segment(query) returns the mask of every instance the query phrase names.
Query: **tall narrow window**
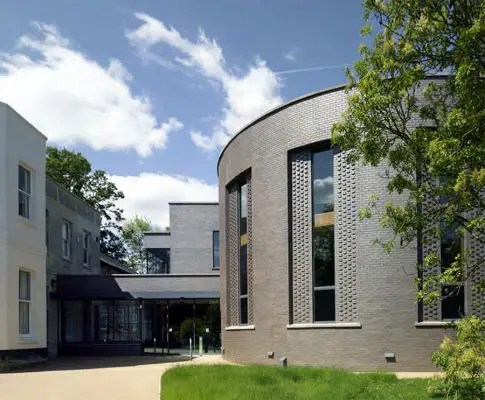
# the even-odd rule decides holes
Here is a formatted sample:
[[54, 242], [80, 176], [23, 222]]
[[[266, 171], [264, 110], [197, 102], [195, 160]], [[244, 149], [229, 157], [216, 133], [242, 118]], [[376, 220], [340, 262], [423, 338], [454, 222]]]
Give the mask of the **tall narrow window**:
[[[465, 295], [463, 286], [455, 285], [443, 285], [442, 290], [442, 300], [441, 304], [442, 310], [442, 320], [448, 320], [457, 319], [463, 317], [465, 314]], [[455, 261], [457, 256], [462, 253], [462, 236], [457, 233], [456, 230], [457, 226], [453, 226], [445, 230], [445, 234], [441, 240], [441, 266], [442, 272], [451, 267]]]
[[248, 250], [247, 247], [248, 243], [247, 228], [248, 207], [247, 206], [247, 181], [243, 181], [238, 188], [238, 195], [239, 237], [239, 308], [240, 312], [239, 314], [240, 324], [248, 324], [248, 282], [247, 259]]
[[31, 187], [31, 171], [20, 165], [18, 167], [18, 214], [25, 218], [30, 219]]
[[63, 220], [62, 225], [62, 257], [66, 259], [71, 259], [72, 241], [72, 223], [66, 220]]
[[334, 232], [334, 196], [333, 173], [333, 150], [327, 150], [312, 153], [312, 197], [313, 219], [313, 276], [314, 302], [314, 321], [335, 321], [335, 277]]
[[87, 231], [83, 231], [83, 264], [88, 267], [91, 263], [91, 233]]
[[49, 217], [49, 211], [47, 208], [45, 211], [45, 235], [47, 251], [48, 253], [49, 247], [49, 228], [50, 224]]
[[213, 268], [215, 269], [219, 269], [220, 267], [220, 243], [219, 239], [220, 239], [219, 231], [213, 231]]
[[31, 335], [31, 328], [30, 324], [31, 318], [31, 275], [29, 271], [19, 270], [19, 295], [18, 299], [19, 303], [19, 335]]

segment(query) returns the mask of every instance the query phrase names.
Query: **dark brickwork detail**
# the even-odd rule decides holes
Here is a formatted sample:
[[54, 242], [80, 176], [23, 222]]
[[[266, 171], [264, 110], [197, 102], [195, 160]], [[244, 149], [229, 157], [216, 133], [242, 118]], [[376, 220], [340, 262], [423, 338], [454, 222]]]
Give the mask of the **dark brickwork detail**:
[[471, 301], [470, 307], [472, 315], [475, 315], [485, 319], [485, 299], [483, 293], [480, 293], [477, 284], [485, 281], [485, 268], [483, 261], [485, 258], [485, 246], [479, 239], [468, 235], [470, 240], [468, 240], [470, 251], [470, 265], [473, 265], [481, 261], [481, 265], [472, 274], [471, 281], [467, 288], [470, 292], [468, 297]]
[[[427, 255], [434, 253], [439, 256], [440, 250], [440, 240], [436, 236], [431, 233], [427, 234], [425, 230], [423, 237], [423, 264]], [[441, 321], [441, 305], [439, 301], [427, 304], [426, 301], [423, 305], [423, 321]], [[423, 279], [426, 280], [429, 276], [440, 273], [441, 265], [431, 265], [429, 266], [423, 265]], [[425, 212], [429, 212], [435, 203], [429, 196], [425, 200], [423, 207]]]
[[228, 222], [227, 227], [227, 244], [228, 242], [227, 263], [228, 267], [227, 272], [227, 283], [228, 299], [227, 303], [228, 309], [228, 319], [229, 325], [239, 325], [239, 304], [238, 261], [238, 251], [239, 247], [238, 238], [238, 218], [237, 195], [236, 187], [235, 187], [228, 191], [228, 200], [227, 213], [226, 217]]
[[247, 251], [247, 268], [248, 290], [248, 324], [254, 324], [253, 310], [254, 306], [253, 301], [253, 273], [252, 250], [253, 245], [252, 234], [252, 183], [251, 176], [249, 173], [247, 180], [247, 234], [248, 238]]
[[356, 202], [357, 195], [356, 188], [355, 166], [346, 162], [346, 154], [340, 153], [334, 156], [335, 202], [335, 235], [336, 257], [336, 302], [337, 320], [346, 322], [357, 321], [357, 289], [356, 236], [356, 215], [357, 211]]
[[311, 152], [307, 150], [291, 154], [291, 158], [292, 190], [291, 194], [292, 216], [292, 243], [293, 315], [293, 323], [308, 323], [313, 321], [313, 297], [312, 274], [312, 215], [311, 182]]

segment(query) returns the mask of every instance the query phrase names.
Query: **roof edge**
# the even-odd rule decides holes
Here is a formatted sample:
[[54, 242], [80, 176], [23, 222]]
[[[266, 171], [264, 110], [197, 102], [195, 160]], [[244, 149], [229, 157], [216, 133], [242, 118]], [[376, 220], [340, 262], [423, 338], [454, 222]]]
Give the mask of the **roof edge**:
[[219, 202], [200, 202], [182, 201], [178, 201], [174, 202], [170, 202], [167, 204], [172, 205], [219, 205]]
[[234, 135], [231, 138], [226, 144], [222, 150], [218, 158], [217, 167], [217, 174], [218, 172], [221, 159], [225, 152], [225, 151], [236, 137], [237, 137], [251, 127], [256, 124], [276, 113], [295, 104], [299, 103], [303, 101], [311, 99], [318, 96], [326, 94], [345, 89], [349, 85], [346, 83], [329, 87], [319, 90], [307, 93], [301, 96], [292, 99], [265, 112], [261, 115], [246, 125], [242, 128]]
[[45, 135], [38, 129], [25, 117], [17, 111], [11, 106], [7, 103], [2, 101], [0, 101], [0, 105], [2, 105], [6, 107], [8, 109], [12, 111], [16, 114], [29, 125], [33, 128], [33, 130], [47, 142], [48, 141], [48, 137]]
[[[217, 165], [217, 175], [219, 175], [219, 167], [222, 157], [229, 146], [235, 138], [257, 123], [280, 111], [293, 105], [322, 95], [327, 94], [344, 89], [349, 86], [349, 83], [343, 83], [308, 93], [290, 100], [269, 110], [250, 122], [233, 135], [223, 148], [218, 158]], [[450, 74], [442, 73], [438, 73], [435, 75], [428, 75], [422, 80], [441, 79], [445, 79], [450, 76]]]

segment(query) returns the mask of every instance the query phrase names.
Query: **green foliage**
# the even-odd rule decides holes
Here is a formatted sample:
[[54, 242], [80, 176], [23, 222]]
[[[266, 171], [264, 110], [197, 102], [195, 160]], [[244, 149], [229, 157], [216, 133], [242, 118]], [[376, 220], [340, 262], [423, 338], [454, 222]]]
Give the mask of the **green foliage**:
[[[181, 323], [180, 328], [180, 330], [182, 337], [188, 338], [193, 337], [194, 331], [194, 319], [192, 318], [187, 318]], [[198, 336], [204, 335], [205, 331], [202, 321], [196, 317], [195, 322], [195, 335]]]
[[456, 322], [457, 335], [455, 340], [446, 337], [442, 343], [439, 350], [433, 353], [432, 360], [445, 374], [444, 380], [439, 380], [430, 386], [430, 392], [435, 393], [446, 394], [447, 397], [459, 400], [477, 400], [485, 398], [485, 321], [476, 317], [467, 317]]
[[318, 399], [389, 400], [424, 400], [433, 398], [427, 392], [428, 379], [398, 379], [393, 374], [377, 373], [368, 373], [358, 374], [335, 369], [300, 367], [252, 366], [213, 365], [209, 366], [194, 366], [173, 368], [164, 373], [161, 379], [161, 400], [211, 400], [215, 399], [222, 400], [228, 399], [249, 400], [297, 400]]
[[[388, 167], [388, 194], [406, 194], [397, 201], [371, 198], [369, 207], [359, 213], [361, 219], [377, 217], [382, 226], [394, 234], [391, 240], [381, 244], [387, 252], [398, 245], [406, 246], [420, 239], [439, 240], [452, 229], [459, 237], [464, 233], [485, 245], [485, 93], [485, 2], [465, 0], [390, 0], [386, 1], [366, 0], [364, 4], [366, 23], [361, 33], [373, 43], [360, 46], [361, 57], [352, 70], [348, 70], [348, 108], [341, 120], [332, 127], [332, 143], [346, 151], [351, 162], [361, 162], [368, 165]], [[441, 283], [463, 285], [474, 272], [485, 267], [483, 258], [471, 258], [466, 251], [458, 254], [444, 274], [427, 274], [429, 281], [423, 283], [418, 298], [428, 301], [435, 301], [440, 298]], [[438, 254], [429, 254], [418, 268], [426, 269], [441, 262]], [[435, 75], [440, 72], [445, 73], [439, 80], [425, 80], [428, 75]], [[378, 27], [377, 32], [372, 32], [372, 26]], [[485, 286], [481, 281], [477, 286]]]
[[137, 215], [123, 223], [122, 234], [127, 250], [127, 263], [136, 273], [144, 273], [147, 269], [147, 254], [143, 244], [144, 232], [155, 230], [148, 218]]
[[100, 250], [106, 254], [122, 262], [126, 254], [121, 237], [121, 226], [123, 210], [116, 206], [116, 202], [125, 196], [109, 178], [105, 171], [99, 170], [92, 170], [91, 164], [81, 153], [49, 146], [46, 150], [46, 174], [52, 178], [72, 193], [82, 199], [100, 213], [102, 218], [100, 237]]

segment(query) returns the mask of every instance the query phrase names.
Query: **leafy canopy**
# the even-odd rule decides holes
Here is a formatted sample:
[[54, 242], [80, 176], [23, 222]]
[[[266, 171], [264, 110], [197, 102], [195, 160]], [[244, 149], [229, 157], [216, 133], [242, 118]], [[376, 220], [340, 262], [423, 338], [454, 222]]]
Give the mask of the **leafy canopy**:
[[126, 253], [120, 234], [123, 217], [123, 210], [116, 205], [117, 200], [124, 198], [124, 195], [109, 178], [105, 171], [92, 169], [90, 162], [80, 153], [64, 149], [48, 146], [46, 150], [46, 174], [52, 178], [72, 193], [85, 201], [100, 213], [102, 218], [100, 238], [100, 250], [106, 254], [122, 262]]
[[[348, 109], [332, 130], [333, 144], [348, 152], [350, 162], [361, 162], [374, 166], [385, 164], [389, 166], [388, 193], [406, 194], [405, 201], [395, 202], [374, 197], [370, 199], [369, 207], [361, 210], [361, 218], [369, 217], [379, 211], [381, 225], [394, 233], [393, 239], [381, 244], [389, 251], [396, 245], [407, 245], [419, 238], [423, 240], [439, 240], [451, 229], [459, 239], [465, 233], [485, 247], [485, 108], [485, 2], [478, 0], [365, 0], [364, 5], [366, 23], [362, 31], [370, 45], [364, 44], [359, 48], [361, 56], [352, 70], [348, 70]], [[456, 257], [445, 272], [430, 274], [421, 287], [419, 297], [429, 301], [438, 300], [441, 295], [439, 288], [441, 283], [463, 284], [484, 265], [484, 257], [472, 256], [465, 251]], [[438, 253], [429, 253], [419, 268], [427, 268], [440, 262]], [[425, 77], [442, 74], [440, 79], [430, 80]], [[485, 283], [479, 282], [478, 286], [484, 289]]]

